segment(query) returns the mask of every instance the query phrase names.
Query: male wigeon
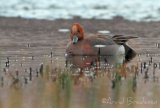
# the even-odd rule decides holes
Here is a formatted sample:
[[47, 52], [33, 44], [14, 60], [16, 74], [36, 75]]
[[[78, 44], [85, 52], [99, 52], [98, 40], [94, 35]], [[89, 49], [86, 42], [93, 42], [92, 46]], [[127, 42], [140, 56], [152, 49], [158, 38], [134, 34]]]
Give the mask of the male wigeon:
[[135, 38], [137, 37], [130, 37], [132, 36], [127, 37], [120, 35], [115, 35], [111, 37], [110, 36], [98, 35], [92, 36], [88, 36], [84, 35], [84, 30], [82, 26], [78, 23], [74, 23], [71, 27], [70, 32], [70, 38], [71, 40], [67, 47], [66, 52], [68, 61], [72, 62], [75, 66], [80, 67], [90, 66], [92, 64], [97, 60], [97, 57], [101, 57], [100, 59], [110, 64], [115, 63], [124, 63], [129, 61], [135, 57], [136, 56], [136, 52], [128, 46], [127, 47], [126, 42], [130, 39]]

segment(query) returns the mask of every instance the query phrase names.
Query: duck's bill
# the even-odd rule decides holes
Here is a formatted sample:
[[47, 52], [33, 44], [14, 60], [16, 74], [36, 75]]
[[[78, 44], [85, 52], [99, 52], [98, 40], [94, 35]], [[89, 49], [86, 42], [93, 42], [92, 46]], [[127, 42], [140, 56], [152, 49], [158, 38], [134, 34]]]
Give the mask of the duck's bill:
[[78, 37], [77, 36], [73, 36], [72, 41], [73, 44], [76, 44], [78, 41]]

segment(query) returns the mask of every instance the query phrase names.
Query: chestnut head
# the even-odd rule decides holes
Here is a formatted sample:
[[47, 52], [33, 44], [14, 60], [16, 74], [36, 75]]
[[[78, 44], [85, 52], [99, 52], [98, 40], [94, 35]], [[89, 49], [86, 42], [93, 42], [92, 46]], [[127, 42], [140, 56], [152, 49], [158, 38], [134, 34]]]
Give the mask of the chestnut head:
[[79, 23], [75, 23], [71, 26], [70, 33], [70, 37], [71, 39], [73, 44], [75, 44], [79, 41], [84, 39], [84, 31], [82, 27]]

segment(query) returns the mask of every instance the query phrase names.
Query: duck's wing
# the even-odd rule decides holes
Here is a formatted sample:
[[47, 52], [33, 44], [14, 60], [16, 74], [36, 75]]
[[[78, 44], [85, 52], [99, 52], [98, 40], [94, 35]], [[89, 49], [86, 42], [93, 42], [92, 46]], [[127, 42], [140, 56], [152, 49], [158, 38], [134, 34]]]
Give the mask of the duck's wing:
[[139, 38], [136, 36], [130, 36], [118, 35], [114, 35], [112, 38], [112, 40], [116, 42], [118, 44], [122, 45], [128, 41], [130, 39]]
[[115, 42], [110, 38], [109, 38], [106, 36], [100, 35], [102, 36], [99, 35], [97, 36], [95, 36], [87, 38], [86, 40], [88, 40], [88, 41], [92, 46], [99, 45], [115, 45]]

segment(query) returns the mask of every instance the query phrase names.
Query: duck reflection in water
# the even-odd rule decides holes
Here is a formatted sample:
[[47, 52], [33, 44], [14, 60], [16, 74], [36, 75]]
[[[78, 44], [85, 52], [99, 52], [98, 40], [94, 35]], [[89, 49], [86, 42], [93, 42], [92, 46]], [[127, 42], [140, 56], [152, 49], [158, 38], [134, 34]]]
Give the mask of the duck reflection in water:
[[111, 37], [112, 36], [101, 35], [96, 34], [93, 36], [87, 36], [84, 34], [84, 30], [80, 24], [79, 23], [75, 23], [71, 26], [70, 31], [70, 41], [66, 49], [66, 66], [72, 68], [70, 69], [75, 69], [79, 68], [82, 75], [86, 69], [90, 70], [88, 69], [94, 68], [95, 70], [96, 71], [100, 69], [101, 67], [106, 68], [104, 67], [110, 68], [120, 64], [120, 65], [124, 65], [129, 61], [133, 59], [136, 55], [136, 52], [125, 43], [130, 39], [134, 38], [138, 38], [137, 37], [131, 36], [115, 35]]

